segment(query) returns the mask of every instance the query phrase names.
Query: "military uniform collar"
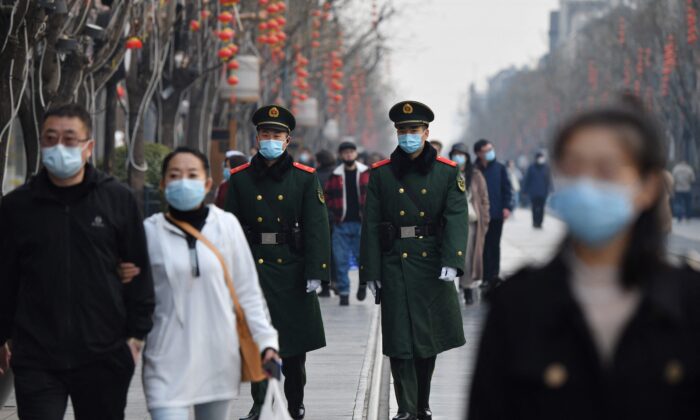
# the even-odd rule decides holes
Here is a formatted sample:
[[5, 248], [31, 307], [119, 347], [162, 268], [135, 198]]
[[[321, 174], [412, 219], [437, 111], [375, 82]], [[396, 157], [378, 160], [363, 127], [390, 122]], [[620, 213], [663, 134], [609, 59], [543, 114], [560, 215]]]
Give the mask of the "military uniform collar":
[[437, 157], [437, 152], [429, 142], [425, 141], [423, 150], [420, 155], [413, 160], [411, 160], [410, 156], [399, 147], [398, 146], [391, 155], [391, 167], [392, 171], [399, 179], [403, 178], [406, 174], [412, 170], [415, 170], [424, 175], [428, 173], [432, 167]]
[[268, 175], [276, 181], [281, 181], [286, 173], [291, 169], [294, 161], [287, 151], [284, 151], [278, 160], [273, 165], [268, 167], [267, 164], [266, 159], [259, 154], [261, 153], [256, 154], [251, 161], [251, 168], [256, 178], [262, 178]]

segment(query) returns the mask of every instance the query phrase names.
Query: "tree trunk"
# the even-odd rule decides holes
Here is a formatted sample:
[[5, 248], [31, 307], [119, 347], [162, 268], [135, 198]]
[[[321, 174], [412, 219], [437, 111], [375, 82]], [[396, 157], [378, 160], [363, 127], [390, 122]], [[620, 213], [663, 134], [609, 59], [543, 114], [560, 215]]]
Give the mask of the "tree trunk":
[[112, 154], [114, 147], [114, 136], [116, 129], [117, 97], [116, 91], [117, 85], [117, 78], [111, 77], [105, 86], [106, 91], [105, 104], [105, 124], [103, 158], [102, 169], [106, 174], [111, 174], [113, 165]]
[[181, 91], [177, 90], [167, 99], [161, 101], [162, 111], [160, 120], [160, 128], [159, 132], [161, 136], [160, 142], [172, 150], [176, 147], [177, 142], [175, 129], [178, 117], [178, 112], [181, 95]]
[[[42, 121], [43, 115], [35, 115], [32, 103], [34, 92], [34, 88], [32, 91], [25, 94], [22, 103], [20, 110], [18, 114], [23, 134], [25, 155], [26, 167], [26, 178], [27, 180], [37, 172], [39, 168], [39, 159], [40, 155], [39, 146], [39, 128], [36, 126]], [[41, 109], [36, 109], [37, 113], [41, 113]]]

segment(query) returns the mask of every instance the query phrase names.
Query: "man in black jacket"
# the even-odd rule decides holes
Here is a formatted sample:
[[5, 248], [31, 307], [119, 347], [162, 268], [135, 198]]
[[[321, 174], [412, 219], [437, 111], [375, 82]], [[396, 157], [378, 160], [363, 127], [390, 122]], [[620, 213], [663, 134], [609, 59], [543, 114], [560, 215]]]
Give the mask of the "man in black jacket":
[[[154, 292], [142, 219], [135, 200], [128, 188], [87, 164], [95, 143], [90, 134], [91, 120], [86, 110], [78, 105], [66, 105], [47, 112], [43, 123], [40, 140], [44, 168], [26, 184], [6, 196], [0, 204], [0, 370], [6, 370], [10, 352], [19, 417], [23, 419], [59, 420], [63, 418], [69, 395], [77, 419], [123, 419], [127, 392], [143, 339], [152, 327]], [[121, 262], [132, 262], [132, 281], [123, 284], [117, 268]]]

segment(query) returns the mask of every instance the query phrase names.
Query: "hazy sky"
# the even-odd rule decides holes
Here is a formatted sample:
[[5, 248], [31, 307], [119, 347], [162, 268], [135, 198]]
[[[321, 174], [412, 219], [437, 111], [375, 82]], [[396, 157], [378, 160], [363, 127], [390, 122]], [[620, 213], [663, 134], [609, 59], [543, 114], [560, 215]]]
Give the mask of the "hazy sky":
[[394, 90], [386, 102], [391, 104], [406, 99], [414, 99], [428, 104], [437, 116], [431, 127], [431, 137], [441, 139], [448, 143], [458, 139], [464, 128], [467, 94], [470, 83], [476, 82], [478, 87], [483, 88], [488, 77], [511, 65], [535, 65], [548, 48], [549, 12], [557, 8], [559, 0], [391, 0], [399, 12], [383, 32], [391, 38], [390, 45], [393, 51], [387, 66], [388, 77]]

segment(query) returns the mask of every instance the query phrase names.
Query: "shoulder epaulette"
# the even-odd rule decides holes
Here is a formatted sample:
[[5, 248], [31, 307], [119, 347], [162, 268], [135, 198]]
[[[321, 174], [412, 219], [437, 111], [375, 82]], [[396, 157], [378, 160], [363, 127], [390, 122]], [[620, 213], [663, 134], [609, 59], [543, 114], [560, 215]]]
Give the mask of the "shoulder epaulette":
[[436, 160], [453, 167], [457, 167], [457, 163], [449, 159], [445, 158], [441, 156], [438, 156]]
[[313, 168], [303, 164], [296, 162], [295, 161], [292, 165], [298, 169], [302, 170], [309, 173], [315, 173], [316, 171], [317, 170]]
[[372, 169], [375, 169], [385, 165], [391, 162], [391, 161], [390, 157], [389, 159], [385, 159], [381, 161], [377, 162], [372, 165]]
[[250, 163], [247, 163], [240, 165], [230, 170], [230, 174], [233, 175], [246, 169], [251, 165]]

